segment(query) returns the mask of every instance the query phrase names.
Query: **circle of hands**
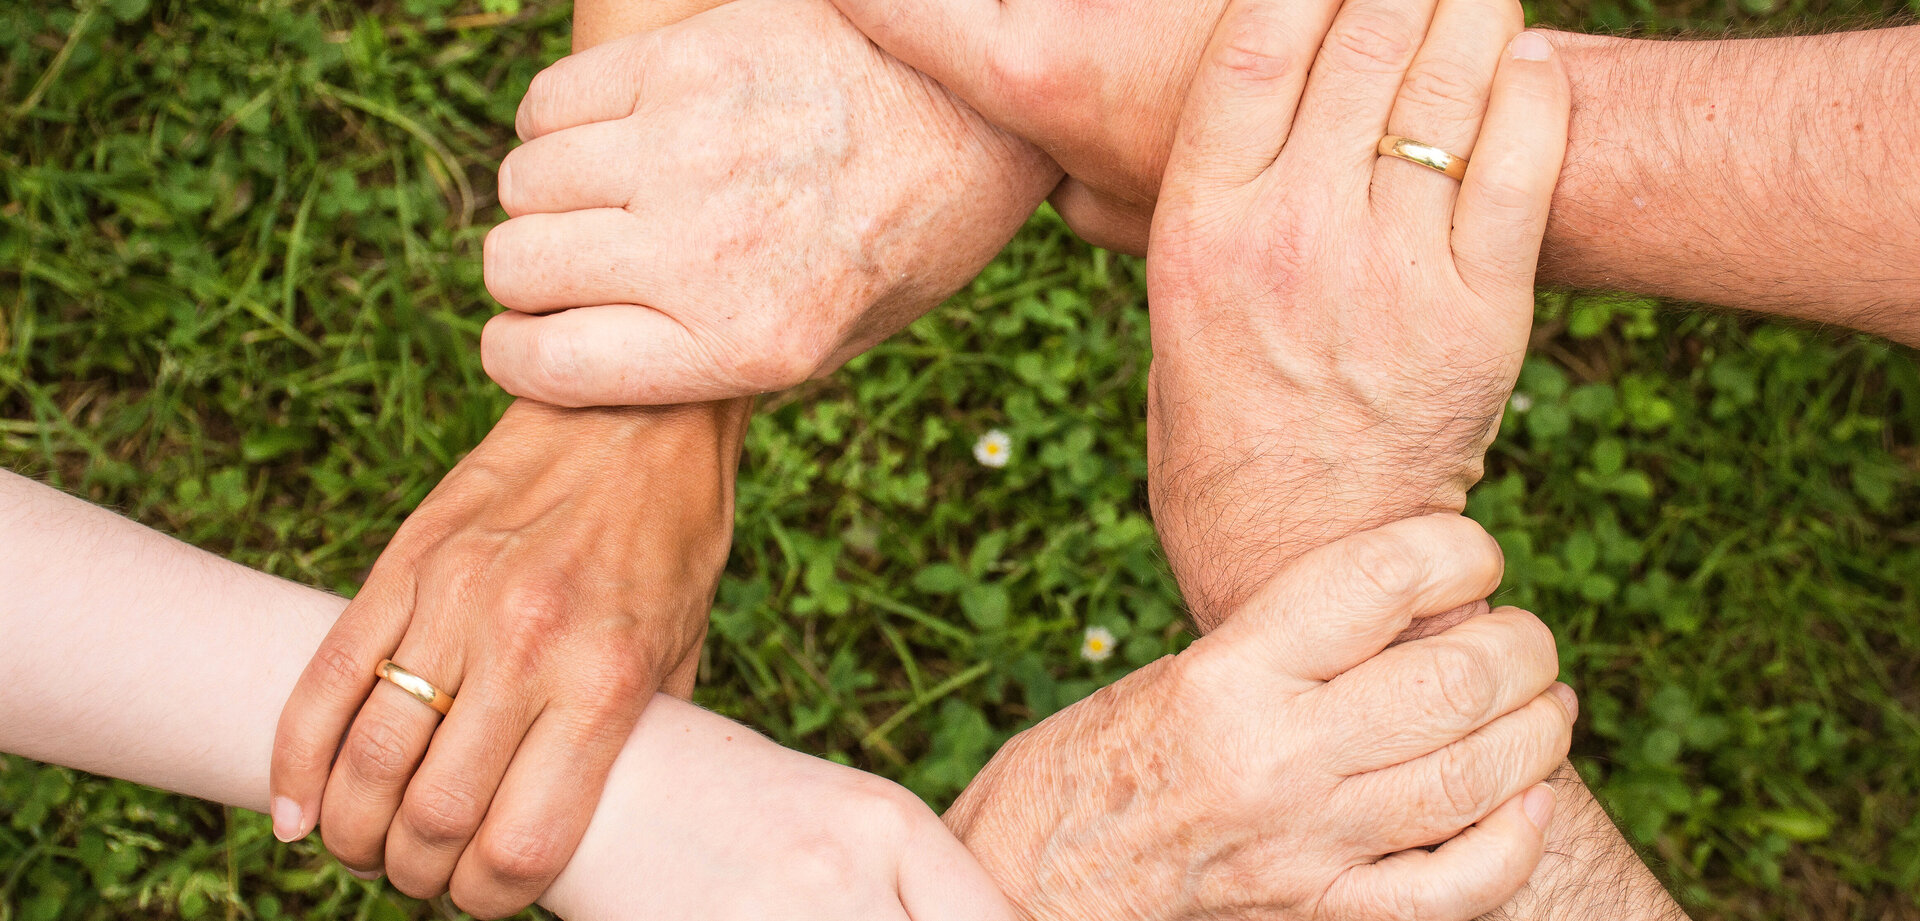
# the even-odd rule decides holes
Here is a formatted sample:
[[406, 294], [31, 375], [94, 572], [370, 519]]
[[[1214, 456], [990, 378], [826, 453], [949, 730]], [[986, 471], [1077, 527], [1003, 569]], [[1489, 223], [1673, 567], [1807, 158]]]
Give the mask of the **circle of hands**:
[[[282, 716], [273, 756], [274, 829], [286, 841], [315, 831], [349, 869], [494, 917], [542, 897], [566, 914], [630, 917], [637, 908], [562, 893], [555, 880], [600, 872], [642, 878], [640, 917], [969, 919], [1470, 918], [1506, 904], [1542, 863], [1577, 708], [1547, 628], [1529, 612], [1486, 605], [1503, 572], [1498, 544], [1459, 514], [1528, 345], [1535, 267], [1567, 138], [1570, 90], [1560, 61], [1512, 0], [1258, 0], [1068, 4], [974, 0], [737, 0], [675, 23], [631, 21], [537, 76], [518, 112], [519, 147], [499, 167], [499, 200], [510, 217], [485, 240], [485, 281], [506, 311], [485, 326], [486, 370], [521, 401], [408, 521], [304, 672]], [[1154, 352], [1149, 391], [1150, 496], [1170, 561], [1207, 637], [1019, 734], [942, 818], [893, 784], [743, 736], [693, 737], [670, 757], [698, 764], [704, 821], [683, 826], [635, 793], [628, 737], [691, 690], [706, 615], [730, 539], [733, 474], [751, 397], [825, 375], [935, 307], [981, 270], [1045, 198], [1089, 241], [1146, 255]], [[1463, 181], [1375, 151], [1383, 134], [1413, 137], [1470, 160]], [[389, 657], [456, 699], [445, 719], [372, 675]], [[1133, 25], [1098, 42], [1039, 41], [1097, 28], [1096, 12]], [[626, 809], [639, 827], [619, 836], [595, 820]]]

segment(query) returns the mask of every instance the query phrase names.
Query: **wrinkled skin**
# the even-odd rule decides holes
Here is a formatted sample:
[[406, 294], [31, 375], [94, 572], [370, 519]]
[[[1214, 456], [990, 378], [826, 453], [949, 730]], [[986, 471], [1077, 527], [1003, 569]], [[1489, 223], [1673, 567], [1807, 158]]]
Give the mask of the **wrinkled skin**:
[[[480, 917], [511, 913], [535, 899], [565, 866], [590, 818], [609, 767], [655, 689], [690, 694], [709, 605], [728, 551], [732, 522], [732, 487], [746, 407], [726, 404], [666, 409], [568, 410], [522, 401], [438, 486], [402, 526], [301, 677], [281, 717], [274, 759], [275, 833], [292, 840], [319, 824], [325, 844], [349, 869], [386, 873], [398, 890], [423, 898], [451, 890], [457, 904]], [[374, 675], [377, 662], [390, 657], [456, 698], [446, 718]], [[281, 798], [304, 808], [304, 822], [283, 822]]]
[[[1477, 526], [1421, 511], [1457, 506], [1477, 472], [1526, 342], [1532, 271], [1567, 126], [1566, 78], [1552, 61], [1516, 62], [1505, 46], [1519, 26], [1519, 8], [1502, 0], [1452, 0], [1437, 19], [1422, 0], [1348, 0], [1337, 17], [1302, 22], [1291, 2], [1236, 0], [1196, 72], [1156, 214], [1147, 272], [1156, 350], [1149, 393], [1150, 492], [1169, 559], [1209, 637], [1026, 732], [1000, 752], [947, 818], [1018, 905], [1034, 918], [1474, 918], [1514, 893], [1537, 863], [1539, 841], [1500, 824], [1498, 806], [1549, 775], [1565, 754], [1573, 709], [1554, 700], [1551, 634], [1530, 615], [1508, 609], [1462, 618], [1499, 583], [1497, 553]], [[1490, 114], [1465, 185], [1372, 151], [1388, 128], [1473, 152], [1483, 110]], [[1401, 107], [1404, 77], [1443, 59], [1466, 74], [1466, 107], [1415, 92]], [[1408, 628], [1442, 611], [1458, 624], [1441, 632]], [[1399, 635], [1433, 634], [1381, 651]], [[1406, 849], [1452, 840], [1431, 854]], [[1250, 631], [1266, 642], [1237, 646]]]
[[1016, 921], [988, 876], [926, 805], [906, 789], [881, 778], [787, 749], [743, 727], [676, 700], [661, 699], [648, 706], [633, 741], [623, 753], [583, 846], [543, 904], [566, 918], [700, 919], [704, 921]]
[[997, 253], [1059, 176], [1037, 151], [990, 126], [941, 87], [879, 51], [825, 0], [741, 0], [655, 32], [616, 40], [564, 59], [537, 77], [521, 107], [517, 128], [527, 143], [509, 154], [500, 171], [500, 200], [511, 217], [485, 241], [488, 290], [509, 309], [486, 327], [482, 350], [488, 372], [510, 392], [563, 405], [655, 404], [713, 399], [778, 390], [826, 373], [920, 316], [967, 282]]
[[[1070, 176], [1053, 197], [1056, 207], [1078, 233], [1097, 244], [1136, 254], [1145, 252], [1150, 221], [1187, 88], [1229, 0], [836, 0], [841, 9], [883, 48], [939, 81], [993, 122], [1041, 147]], [[1308, 21], [1329, 15], [1338, 4], [1327, 0], [1289, 0], [1288, 13]]]
[[1500, 551], [1479, 526], [1457, 516], [1430, 516], [1355, 535], [1300, 557], [1221, 628], [1182, 653], [1148, 666], [1016, 737], [999, 752], [945, 818], [1027, 917], [1035, 919], [1166, 919], [1471, 918], [1504, 902], [1538, 863], [1552, 796], [1539, 786], [1566, 754], [1577, 705], [1570, 690], [1553, 681], [1558, 667], [1551, 632], [1529, 613], [1503, 607], [1430, 637], [1386, 648], [1412, 622], [1485, 596], [1500, 582]]
[[[1150, 498], [1170, 563], [1203, 623], [1232, 608], [1290, 555], [1343, 534], [1407, 516], [1463, 509], [1523, 361], [1532, 320], [1534, 267], [1566, 141], [1569, 90], [1558, 60], [1516, 61], [1506, 47], [1521, 28], [1521, 10], [1509, 0], [1441, 0], [1373, 0], [1350, 0], [1327, 27], [1299, 22], [1292, 3], [1242, 0], [1227, 14], [1213, 52], [1231, 63], [1196, 77], [1194, 94], [1232, 84], [1254, 101], [1220, 105], [1210, 127], [1191, 105], [1157, 208], [1147, 276], [1155, 354], [1149, 381]], [[1472, 159], [1463, 183], [1374, 151], [1382, 134], [1414, 136]]]

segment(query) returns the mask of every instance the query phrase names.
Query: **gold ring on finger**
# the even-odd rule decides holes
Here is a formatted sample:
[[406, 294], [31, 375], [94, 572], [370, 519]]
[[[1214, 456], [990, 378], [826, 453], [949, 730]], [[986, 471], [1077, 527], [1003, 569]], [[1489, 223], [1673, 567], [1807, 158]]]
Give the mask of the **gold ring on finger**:
[[381, 679], [389, 682], [444, 716], [449, 714], [454, 698], [418, 675], [399, 665], [390, 659], [383, 659], [376, 668], [376, 675]]
[[1377, 147], [1378, 155], [1397, 158], [1428, 168], [1457, 180], [1463, 180], [1466, 173], [1468, 158], [1454, 155], [1440, 148], [1401, 136], [1387, 135], [1382, 138]]

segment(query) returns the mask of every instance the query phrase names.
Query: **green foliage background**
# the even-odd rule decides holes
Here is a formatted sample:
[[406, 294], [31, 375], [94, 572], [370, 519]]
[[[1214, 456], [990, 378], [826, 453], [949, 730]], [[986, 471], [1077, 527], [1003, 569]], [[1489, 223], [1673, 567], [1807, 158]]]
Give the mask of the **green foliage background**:
[[[0, 461], [236, 559], [300, 581], [350, 593], [404, 515], [504, 408], [475, 359], [477, 330], [492, 309], [479, 280], [478, 241], [494, 219], [490, 172], [510, 143], [513, 107], [535, 71], [566, 48], [566, 6], [518, 7], [515, 0], [383, 0], [372, 5], [270, 0], [7, 2], [0, 10]], [[1553, 626], [1586, 711], [1576, 747], [1581, 768], [1686, 904], [1704, 917], [1920, 917], [1920, 488], [1920, 375], [1912, 355], [1871, 341], [1614, 297], [1543, 295], [1534, 356], [1471, 512], [1500, 535], [1511, 560], [1503, 599], [1534, 608]], [[1140, 266], [1082, 246], [1043, 213], [996, 264], [948, 306], [830, 380], [771, 401], [749, 438], [735, 554], [716, 609], [701, 701], [795, 746], [895, 776], [941, 805], [1009, 733], [1184, 642], [1185, 627], [1145, 512], [1142, 414], [1147, 342]], [[311, 844], [278, 847], [263, 818], [15, 759], [0, 760], [0, 921], [113, 918], [425, 918], [452, 913], [346, 877]], [[1720, 29], [1884, 21], [1903, 0], [1840, 9], [1818, 1], [1541, 0], [1533, 18], [1573, 28]], [[1013, 434], [1014, 463], [998, 472], [975, 464], [969, 446], [991, 426]], [[1121, 637], [1121, 654], [1097, 667], [1076, 656], [1082, 628], [1095, 623]]]

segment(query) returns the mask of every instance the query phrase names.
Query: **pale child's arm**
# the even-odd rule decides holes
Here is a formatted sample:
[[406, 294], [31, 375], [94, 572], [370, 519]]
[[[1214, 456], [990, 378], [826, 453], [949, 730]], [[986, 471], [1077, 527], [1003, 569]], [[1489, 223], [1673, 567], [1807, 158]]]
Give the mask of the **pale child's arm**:
[[[280, 706], [345, 600], [256, 572], [193, 548], [24, 478], [0, 474], [0, 750], [255, 810], [267, 808], [269, 755]], [[645, 917], [1002, 919], [999, 894], [926, 806], [890, 782], [785, 749], [724, 718], [662, 694], [650, 704], [613, 768], [605, 794], [574, 859], [541, 902], [575, 921]]]

